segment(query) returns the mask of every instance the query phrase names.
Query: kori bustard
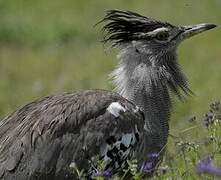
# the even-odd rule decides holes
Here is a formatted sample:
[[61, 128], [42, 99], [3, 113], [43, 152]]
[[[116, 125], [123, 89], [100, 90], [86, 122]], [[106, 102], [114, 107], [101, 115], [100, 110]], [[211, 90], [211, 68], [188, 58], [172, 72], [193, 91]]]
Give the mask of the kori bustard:
[[[90, 90], [45, 97], [24, 106], [1, 121], [0, 128], [0, 178], [7, 179], [76, 179], [70, 168], [75, 166], [79, 169], [84, 169], [88, 179], [99, 171], [97, 161], [103, 161], [105, 165], [105, 170], [114, 173], [123, 169], [127, 164], [127, 159], [136, 158], [141, 167], [143, 163], [152, 162], [155, 167], [161, 159], [164, 152], [168, 137], [171, 102], [170, 93], [174, 93], [180, 98], [191, 93], [186, 79], [178, 63], [176, 52], [178, 45], [184, 40], [201, 32], [214, 28], [215, 24], [201, 24], [190, 26], [177, 26], [150, 18], [128, 11], [110, 10], [102, 21], [105, 33], [104, 42], [111, 42], [112, 46], [120, 49], [119, 58], [120, 62], [112, 74], [114, 83], [118, 93], [101, 90]], [[157, 154], [156, 158], [152, 158], [151, 154]]]

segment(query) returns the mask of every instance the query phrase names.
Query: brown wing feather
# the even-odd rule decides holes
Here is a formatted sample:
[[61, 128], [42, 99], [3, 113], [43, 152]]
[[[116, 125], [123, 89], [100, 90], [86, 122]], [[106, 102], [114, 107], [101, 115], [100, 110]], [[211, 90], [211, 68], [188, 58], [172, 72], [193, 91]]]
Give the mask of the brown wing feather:
[[[66, 169], [71, 162], [75, 162], [79, 168], [88, 168], [88, 158], [92, 157], [98, 154], [102, 145], [109, 136], [113, 134], [116, 135], [129, 132], [134, 129], [136, 124], [141, 131], [143, 124], [143, 119], [140, 113], [135, 113], [131, 110], [136, 107], [115, 93], [99, 90], [90, 90], [74, 93], [67, 93], [60, 95], [45, 97], [29, 104], [16, 111], [9, 116], [5, 118], [0, 126], [0, 175], [7, 179], [28, 179], [31, 177], [36, 179], [62, 177], [68, 179], [68, 172]], [[115, 117], [106, 111], [108, 106], [115, 101], [120, 102], [122, 105], [127, 107], [128, 111], [117, 122]]]

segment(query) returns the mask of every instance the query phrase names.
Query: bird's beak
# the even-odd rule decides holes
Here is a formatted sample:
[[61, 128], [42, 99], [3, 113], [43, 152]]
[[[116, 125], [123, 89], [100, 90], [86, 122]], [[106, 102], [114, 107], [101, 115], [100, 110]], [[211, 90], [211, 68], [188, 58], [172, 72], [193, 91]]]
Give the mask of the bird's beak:
[[207, 23], [202, 23], [204, 24], [200, 24], [188, 26], [183, 26], [183, 34], [182, 32], [181, 37], [183, 40], [191, 37], [205, 31], [215, 28], [216, 26], [215, 24]]

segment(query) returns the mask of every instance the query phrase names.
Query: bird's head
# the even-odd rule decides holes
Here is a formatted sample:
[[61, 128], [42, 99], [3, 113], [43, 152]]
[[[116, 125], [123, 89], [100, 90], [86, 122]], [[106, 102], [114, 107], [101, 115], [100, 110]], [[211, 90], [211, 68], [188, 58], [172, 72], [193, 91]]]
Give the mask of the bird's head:
[[189, 26], [176, 26], [166, 22], [162, 22], [151, 18], [146, 17], [136, 13], [128, 11], [110, 10], [102, 21], [108, 22], [103, 29], [107, 32], [104, 39], [104, 42], [108, 42], [110, 41], [115, 45], [121, 45], [129, 43], [139, 42], [143, 44], [147, 48], [153, 51], [152, 53], [166, 52], [177, 47], [182, 41], [188, 38], [205, 31], [216, 27], [216, 25], [208, 23], [200, 24]]
[[[128, 11], [110, 10], [112, 11], [108, 11], [102, 22], [106, 23], [103, 28], [105, 33], [104, 42], [110, 42], [121, 49], [120, 57], [123, 61], [125, 70], [131, 71], [126, 75], [131, 74], [130, 78], [136, 82], [142, 81], [149, 78], [148, 82], [158, 82], [158, 85], [166, 81], [168, 86], [177, 94], [179, 95], [179, 89], [188, 94], [190, 91], [185, 78], [180, 69], [176, 59], [176, 50], [178, 46], [182, 41], [202, 32], [217, 27], [213, 24], [208, 23], [189, 26], [176, 26], [166, 22], [162, 22], [151, 18], [146, 17], [136, 13]], [[148, 76], [147, 72], [153, 73]], [[139, 76], [139, 80], [135, 78]]]

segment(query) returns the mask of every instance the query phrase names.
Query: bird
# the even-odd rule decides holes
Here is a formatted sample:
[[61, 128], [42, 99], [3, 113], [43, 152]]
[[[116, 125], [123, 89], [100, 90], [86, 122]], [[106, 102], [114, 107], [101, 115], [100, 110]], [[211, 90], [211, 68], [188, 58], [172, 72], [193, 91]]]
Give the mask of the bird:
[[157, 168], [162, 160], [165, 151], [169, 132], [169, 122], [172, 108], [171, 95], [174, 94], [183, 102], [187, 96], [194, 95], [189, 86], [188, 80], [183, 72], [178, 61], [177, 54], [177, 50], [181, 42], [193, 36], [216, 27], [216, 25], [211, 23], [201, 23], [201, 24], [177, 26], [167, 22], [164, 22], [129, 11], [113, 10], [109, 10], [102, 21], [107, 23], [103, 26], [104, 37], [103, 42], [106, 43], [110, 42], [112, 47], [118, 48], [119, 52], [118, 56], [119, 62], [116, 68], [111, 74], [112, 79], [118, 93], [139, 107], [144, 112], [145, 122], [144, 131], [142, 137], [139, 142], [135, 153], [135, 157], [138, 161], [138, 165], [142, 167], [149, 167], [148, 172]]
[[112, 48], [119, 48], [119, 63], [111, 74], [117, 92], [102, 90], [88, 90], [66, 93], [44, 97], [30, 103], [22, 107], [3, 119], [0, 124], [0, 178], [8, 180], [15, 179], [27, 180], [32, 179], [77, 179], [77, 175], [73, 173], [73, 168], [83, 169], [88, 180], [100, 172], [98, 161], [104, 162], [106, 172], [117, 173], [127, 166], [127, 159], [136, 158], [140, 167], [144, 168], [146, 163], [152, 162], [154, 168], [158, 166], [164, 154], [169, 131], [169, 122], [171, 111], [171, 93], [177, 95], [181, 100], [192, 93], [190, 89], [186, 78], [181, 69], [177, 60], [176, 49], [183, 40], [204, 31], [214, 28], [215, 24], [207, 23], [189, 26], [177, 26], [151, 18], [143, 16], [135, 12], [119, 10], [110, 10], [99, 23], [103, 23], [104, 43], [110, 43]]

